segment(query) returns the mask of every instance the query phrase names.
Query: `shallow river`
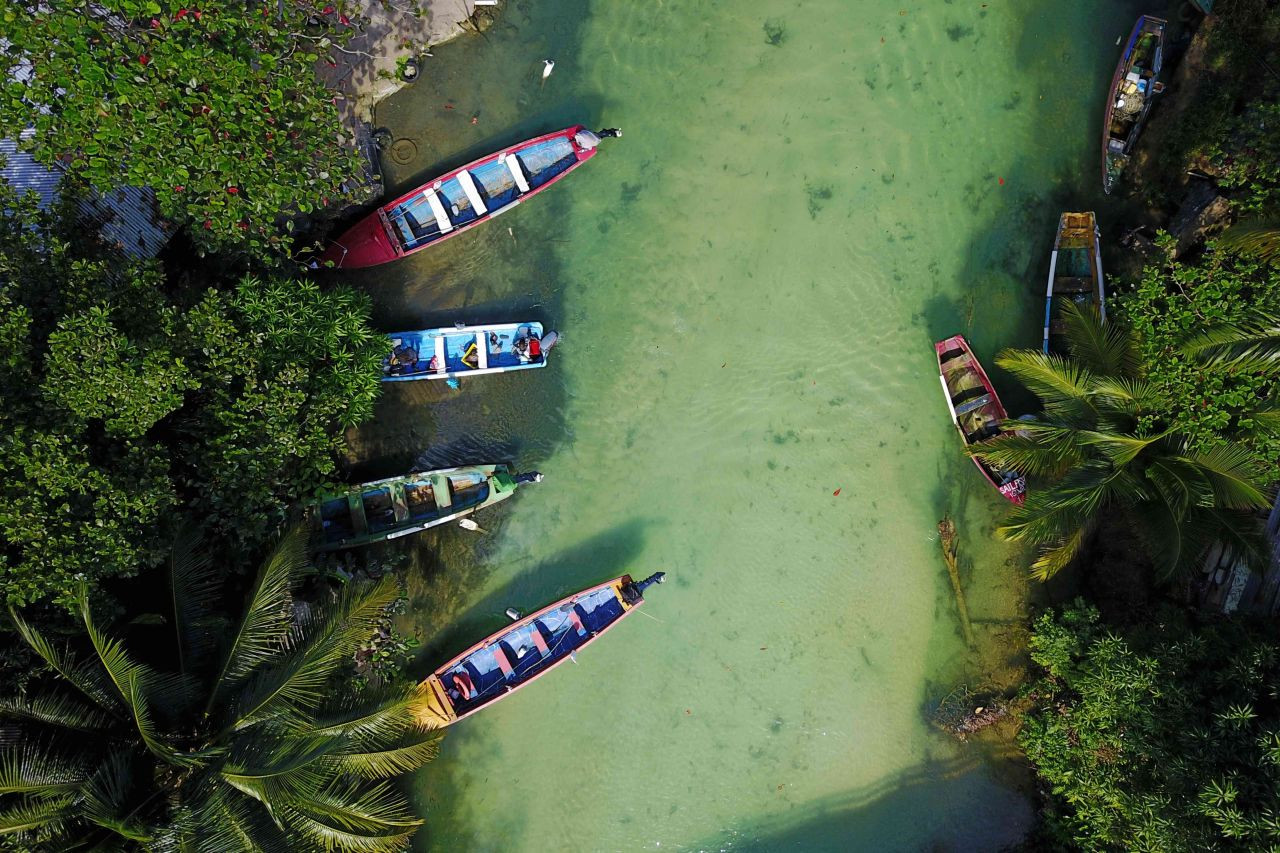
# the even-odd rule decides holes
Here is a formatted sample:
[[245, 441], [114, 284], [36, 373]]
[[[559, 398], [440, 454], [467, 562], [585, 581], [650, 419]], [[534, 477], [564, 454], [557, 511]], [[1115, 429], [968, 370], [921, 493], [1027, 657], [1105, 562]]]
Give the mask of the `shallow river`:
[[[963, 331], [987, 360], [1003, 345], [1038, 345], [1044, 267], [1059, 210], [1096, 205], [1098, 105], [1136, 5], [1098, 0], [930, 0], [900, 4], [876, 0], [608, 2], [517, 0], [490, 31], [434, 50], [420, 82], [381, 105], [376, 119], [397, 138], [385, 165], [390, 189], [406, 188], [440, 171], [523, 138], [579, 122], [626, 131], [565, 182], [496, 221], [398, 264], [346, 278], [376, 294], [378, 321], [392, 329], [535, 317], [565, 335], [547, 370], [471, 380], [456, 392], [425, 382], [387, 386], [376, 421], [353, 436], [356, 478], [451, 463], [513, 460], [547, 479], [477, 519], [488, 533], [431, 532], [404, 544], [414, 558], [411, 618], [426, 641], [422, 663], [433, 665], [505, 623], [506, 606], [529, 610], [614, 574], [669, 573], [640, 613], [539, 683], [450, 729], [442, 754], [411, 785], [427, 824], [417, 839], [420, 850], [988, 850], [1018, 840], [1032, 818], [1020, 771], [989, 747], [956, 743], [929, 727], [927, 712], [953, 685], [999, 679], [1027, 594], [1017, 554], [991, 537], [1003, 507], [961, 452], [939, 391], [931, 340]], [[934, 529], [944, 512], [958, 519], [978, 651], [965, 648]], [[995, 371], [1014, 414], [1028, 403]]]

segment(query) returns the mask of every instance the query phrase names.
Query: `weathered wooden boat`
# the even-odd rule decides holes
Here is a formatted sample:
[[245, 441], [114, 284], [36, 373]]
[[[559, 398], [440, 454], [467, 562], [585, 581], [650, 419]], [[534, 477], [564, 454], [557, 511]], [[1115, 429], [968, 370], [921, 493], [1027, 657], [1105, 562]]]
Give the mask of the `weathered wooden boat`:
[[344, 493], [325, 496], [310, 504], [314, 548], [319, 551], [338, 550], [401, 537], [462, 518], [510, 497], [521, 484], [542, 481], [541, 473], [513, 474], [506, 464], [492, 464], [451, 468], [399, 476], [362, 484]]
[[413, 713], [419, 724], [430, 729], [450, 725], [513, 693], [572, 657], [578, 651], [601, 636], [644, 603], [643, 592], [650, 585], [663, 582], [666, 574], [659, 572], [637, 583], [627, 574], [571, 595], [523, 618], [509, 611], [516, 623], [490, 635], [437, 669], [420, 686], [422, 700]]
[[465, 231], [508, 210], [550, 186], [596, 154], [601, 137], [620, 136], [620, 131], [609, 129], [595, 133], [579, 125], [532, 139], [472, 162], [416, 188], [370, 214], [337, 239], [320, 258], [342, 269], [374, 266], [408, 256]]
[[392, 352], [383, 363], [383, 382], [431, 379], [458, 379], [464, 377], [540, 368], [546, 366], [548, 353], [558, 340], [557, 332], [544, 333], [542, 323], [532, 322], [452, 327], [393, 333], [389, 335], [392, 345]]
[[[1014, 433], [1002, 425], [1009, 418], [982, 366], [973, 354], [967, 341], [961, 334], [935, 343], [941, 384], [953, 421], [966, 447], [972, 447], [999, 436]], [[971, 458], [983, 475], [1005, 498], [1018, 505], [1025, 501], [1026, 479], [1016, 471], [1002, 469], [975, 456]]]
[[1126, 44], [1110, 85], [1103, 127], [1102, 149], [1103, 191], [1110, 193], [1124, 168], [1151, 109], [1155, 95], [1163, 91], [1163, 84], [1158, 80], [1162, 67], [1166, 20], [1144, 15], [1139, 18]]
[[1044, 352], [1061, 351], [1060, 337], [1063, 331], [1063, 321], [1055, 316], [1055, 306], [1060, 306], [1060, 299], [1069, 299], [1079, 304], [1094, 304], [1105, 322], [1105, 289], [1100, 252], [1100, 237], [1094, 212], [1064, 212], [1061, 216], [1051, 258], [1048, 278], [1042, 348]]

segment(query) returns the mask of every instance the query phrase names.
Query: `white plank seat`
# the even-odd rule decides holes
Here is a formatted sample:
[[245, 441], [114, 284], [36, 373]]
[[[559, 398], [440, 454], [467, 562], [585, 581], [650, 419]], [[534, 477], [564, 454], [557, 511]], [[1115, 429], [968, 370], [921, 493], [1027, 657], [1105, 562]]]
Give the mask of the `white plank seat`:
[[457, 179], [468, 199], [477, 216], [483, 216], [487, 211], [487, 207], [483, 199], [480, 195], [477, 187], [471, 174], [467, 170], [463, 170], [457, 174]]
[[506, 154], [502, 158], [513, 178], [521, 194], [530, 192], [530, 186], [527, 180], [522, 167], [517, 158], [514, 154]]
[[426, 198], [436, 220], [440, 234], [445, 234], [451, 232], [454, 227], [439, 197], [433, 188], [429, 188], [422, 194]]

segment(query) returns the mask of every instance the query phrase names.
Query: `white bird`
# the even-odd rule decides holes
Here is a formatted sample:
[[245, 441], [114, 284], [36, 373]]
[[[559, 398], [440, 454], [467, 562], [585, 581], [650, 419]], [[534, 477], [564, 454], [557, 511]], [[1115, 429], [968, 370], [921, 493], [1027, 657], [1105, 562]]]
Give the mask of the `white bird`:
[[555, 65], [555, 61], [548, 59], [544, 61], [544, 68], [542, 74], [542, 80], [545, 81], [551, 74]]

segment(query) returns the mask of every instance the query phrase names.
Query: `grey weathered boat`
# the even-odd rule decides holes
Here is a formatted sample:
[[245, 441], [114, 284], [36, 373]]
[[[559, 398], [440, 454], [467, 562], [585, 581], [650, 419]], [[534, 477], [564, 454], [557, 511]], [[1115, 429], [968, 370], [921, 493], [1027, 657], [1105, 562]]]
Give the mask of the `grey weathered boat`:
[[539, 473], [513, 474], [506, 464], [493, 464], [450, 468], [389, 478], [359, 485], [344, 493], [323, 496], [309, 506], [315, 550], [324, 551], [353, 547], [405, 536], [453, 521], [509, 498], [521, 484], [539, 482], [543, 476]]

